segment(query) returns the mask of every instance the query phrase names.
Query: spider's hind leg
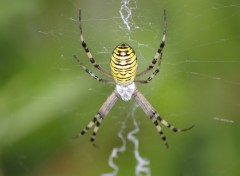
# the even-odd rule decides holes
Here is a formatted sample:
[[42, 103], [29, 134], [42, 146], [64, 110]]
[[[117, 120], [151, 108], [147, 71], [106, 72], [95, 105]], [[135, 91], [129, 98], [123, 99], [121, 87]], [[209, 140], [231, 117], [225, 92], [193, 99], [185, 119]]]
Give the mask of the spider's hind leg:
[[93, 128], [93, 133], [90, 139], [91, 142], [94, 146], [94, 142], [98, 131], [102, 121], [104, 118], [109, 112], [117, 100], [119, 96], [119, 95], [115, 89], [113, 92], [107, 99], [101, 107], [98, 112], [94, 117], [88, 124], [76, 137], [79, 137], [83, 135], [89, 131], [89, 129], [91, 129], [95, 124], [94, 130]]
[[97, 113], [92, 120], [93, 121], [90, 121], [88, 125], [75, 137], [79, 137], [82, 136], [89, 131], [90, 127], [91, 129], [92, 127], [96, 122], [99, 117], [100, 117], [98, 113]]
[[162, 119], [158, 113], [156, 113], [155, 116], [156, 119], [162, 124], [174, 132], [181, 132], [189, 130], [193, 128], [195, 126], [193, 125], [187, 128], [182, 129], [178, 128], [175, 127], [163, 119]]
[[154, 123], [158, 133], [159, 133], [160, 136], [162, 140], [168, 149], [168, 145], [166, 137], [163, 132], [161, 128], [161, 127], [156, 119], [151, 119], [153, 123]]
[[167, 141], [165, 136], [163, 132], [159, 123], [159, 122], [165, 126], [167, 127], [174, 132], [179, 132], [189, 130], [194, 127], [192, 125], [191, 127], [184, 129], [180, 129], [173, 126], [163, 119], [160, 116], [155, 110], [152, 106], [140, 92], [136, 89], [133, 95], [136, 101], [143, 110], [145, 113], [151, 120], [154, 123], [157, 130], [160, 135], [161, 138], [166, 146], [168, 147]]
[[100, 125], [102, 120], [100, 113], [97, 113], [92, 120], [93, 121], [90, 121], [88, 125], [77, 135], [75, 136], [78, 137], [83, 136], [85, 134], [95, 125], [93, 124], [96, 124], [93, 131], [92, 135], [90, 139], [91, 143], [95, 146], [94, 142], [98, 131]]

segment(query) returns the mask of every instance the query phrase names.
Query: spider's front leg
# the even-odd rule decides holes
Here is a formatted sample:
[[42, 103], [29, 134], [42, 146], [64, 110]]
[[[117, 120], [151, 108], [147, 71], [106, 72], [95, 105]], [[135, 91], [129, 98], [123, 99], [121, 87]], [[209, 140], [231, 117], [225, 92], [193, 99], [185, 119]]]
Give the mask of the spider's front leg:
[[[140, 73], [139, 72], [136, 76], [136, 78], [138, 78], [144, 75], [150, 71], [154, 67], [158, 60], [159, 63], [157, 69], [155, 70], [153, 74], [155, 73], [155, 75], [154, 75], [150, 77], [154, 77], [157, 74], [155, 72], [158, 72], [159, 71], [162, 57], [163, 50], [165, 45], [166, 37], [166, 24], [167, 26], [166, 17], [166, 11], [164, 8], [164, 26], [162, 40], [153, 59], [151, 63], [145, 70]], [[138, 81], [138, 82], [147, 84], [150, 80], [147, 81]], [[147, 78], [150, 79], [152, 78]]]
[[82, 27], [81, 22], [81, 10], [79, 10], [79, 24], [80, 38], [82, 46], [88, 57], [92, 65], [101, 72], [105, 75], [111, 78], [112, 76], [109, 72], [104, 69], [97, 63], [93, 57], [93, 56], [90, 51], [85, 40], [84, 40]]
[[169, 123], [160, 117], [160, 116], [156, 111], [146, 99], [143, 95], [142, 93], [141, 93], [136, 89], [133, 95], [136, 101], [143, 110], [145, 113], [145, 114], [149, 116], [149, 117], [155, 125], [157, 130], [161, 137], [163, 141], [167, 148], [168, 146], [167, 142], [166, 137], [163, 132], [158, 122], [159, 122], [174, 132], [179, 132], [186, 131], [194, 127], [192, 125], [191, 127], [184, 129], [180, 129], [173, 126]]
[[107, 99], [101, 107], [97, 113], [94, 117], [89, 123], [77, 136], [78, 137], [83, 135], [87, 132], [88, 132], [90, 128], [92, 128], [95, 123], [95, 126], [93, 132], [93, 133], [90, 139], [92, 144], [94, 144], [94, 143], [97, 133], [102, 121], [104, 118], [109, 112], [117, 100], [119, 96], [119, 95], [115, 89], [113, 92]]

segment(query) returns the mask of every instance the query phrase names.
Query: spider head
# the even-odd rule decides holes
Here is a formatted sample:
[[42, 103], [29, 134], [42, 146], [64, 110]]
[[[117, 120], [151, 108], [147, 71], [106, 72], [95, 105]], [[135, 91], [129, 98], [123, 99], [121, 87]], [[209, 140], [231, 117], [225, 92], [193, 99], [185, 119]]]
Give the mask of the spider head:
[[136, 75], [137, 65], [137, 58], [135, 53], [131, 46], [125, 43], [122, 43], [118, 45], [114, 50], [111, 57], [111, 61], [110, 65], [112, 74], [114, 79], [117, 84], [123, 86], [127, 86], [131, 84], [134, 80]]

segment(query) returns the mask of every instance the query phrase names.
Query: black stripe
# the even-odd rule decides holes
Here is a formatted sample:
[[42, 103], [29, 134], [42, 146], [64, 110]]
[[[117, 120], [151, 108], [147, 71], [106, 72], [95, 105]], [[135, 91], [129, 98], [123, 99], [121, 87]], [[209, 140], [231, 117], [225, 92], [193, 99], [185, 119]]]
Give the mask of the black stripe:
[[172, 130], [172, 131], [177, 132], [178, 132], [178, 129], [174, 127]]
[[156, 111], [153, 111], [153, 113], [149, 116], [151, 120], [155, 115], [156, 113]]
[[160, 115], [158, 115], [157, 118], [161, 123], [162, 119], [160, 116]]
[[[115, 54], [121, 57], [121, 56], [126, 56], [124, 57], [128, 56], [133, 53], [134, 55], [135, 53], [130, 51], [130, 53], [127, 49], [126, 51], [118, 51], [114, 52]], [[122, 54], [122, 53], [126, 53], [123, 55]]]
[[124, 45], [120, 45], [115, 49], [128, 49], [130, 47], [126, 45], [122, 46]]
[[100, 122], [98, 120], [96, 124], [97, 127], [100, 126]]
[[[121, 71], [116, 70], [112, 70], [112, 72], [116, 75], [114, 76], [118, 76], [118, 74], [120, 74], [124, 76], [125, 75], [120, 72]], [[128, 74], [132, 75], [134, 71], [135, 73], [135, 70], [134, 70], [132, 71], [127, 71], [126, 74]]]
[[117, 80], [123, 82], [127, 82], [131, 80], [132, 79], [127, 79], [123, 80], [116, 78]]
[[131, 72], [137, 70], [132, 68], [134, 67], [122, 68], [120, 68], [112, 66], [112, 68], [113, 68], [115, 72], [124, 72], [122, 71], [127, 72]]
[[165, 43], [163, 42], [160, 44], [160, 48], [163, 48], [165, 45]]
[[152, 74], [156, 75], [159, 71], [159, 69], [156, 69], [154, 73]]
[[121, 78], [117, 77], [115, 78], [118, 80], [127, 80], [127, 81], [131, 80], [132, 76], [128, 77]]
[[85, 42], [86, 41], [82, 41], [82, 46], [85, 48], [87, 46]]
[[89, 58], [91, 63], [93, 63], [91, 64], [95, 63], [95, 61], [92, 56], [91, 58]]
[[[122, 66], [126, 66], [134, 64], [132, 63], [134, 62], [124, 64], [118, 63], [117, 63], [113, 61], [115, 64], [115, 65]], [[135, 65], [136, 65], [136, 64], [135, 63]]]
[[[131, 67], [134, 67], [137, 63], [138, 62], [134, 60], [133, 62], [124, 64], [119, 63], [117, 62], [116, 64], [115, 60], [112, 60], [116, 66], [123, 67], [124, 66], [131, 65], [133, 66]], [[121, 69], [129, 69], [127, 68], [118, 68]], [[135, 65], [134, 63], [135, 61]], [[134, 65], [132, 65], [132, 64], [133, 64]], [[114, 67], [114, 66], [113, 65], [113, 67]]]
[[154, 61], [153, 59], [152, 64], [156, 64], [157, 59], [154, 58]]
[[[136, 56], [135, 54], [131, 57], [129, 57], [127, 56], [131, 56], [129, 55], [131, 54], [123, 56], [122, 55], [118, 55], [115, 53], [117, 56], [116, 58], [114, 54], [112, 54], [113, 58], [119, 61], [123, 61], [122, 60], [130, 62], [128, 61], [132, 60], [133, 57]], [[126, 57], [127, 57], [129, 58], [123, 58]], [[136, 57], [135, 58], [136, 60]]]
[[149, 69], [152, 69], [154, 66], [153, 65], [149, 65]]
[[117, 72], [124, 71], [131, 71], [133, 67], [124, 68], [120, 68], [113, 66], [112, 66]]
[[87, 53], [89, 53], [89, 49], [85, 47], [86, 48], [84, 48]]

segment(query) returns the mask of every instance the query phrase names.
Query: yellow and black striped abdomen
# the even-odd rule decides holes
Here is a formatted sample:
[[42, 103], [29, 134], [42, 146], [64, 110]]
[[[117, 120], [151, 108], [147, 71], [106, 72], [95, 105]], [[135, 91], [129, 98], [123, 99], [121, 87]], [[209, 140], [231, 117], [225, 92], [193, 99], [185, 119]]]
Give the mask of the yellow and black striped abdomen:
[[137, 65], [137, 58], [135, 53], [133, 49], [128, 45], [124, 43], [123, 43], [119, 45], [114, 49], [114, 50], [111, 57], [111, 61], [110, 65], [113, 77], [117, 84], [121, 85], [126, 86], [130, 84], [134, 81], [136, 75]]

